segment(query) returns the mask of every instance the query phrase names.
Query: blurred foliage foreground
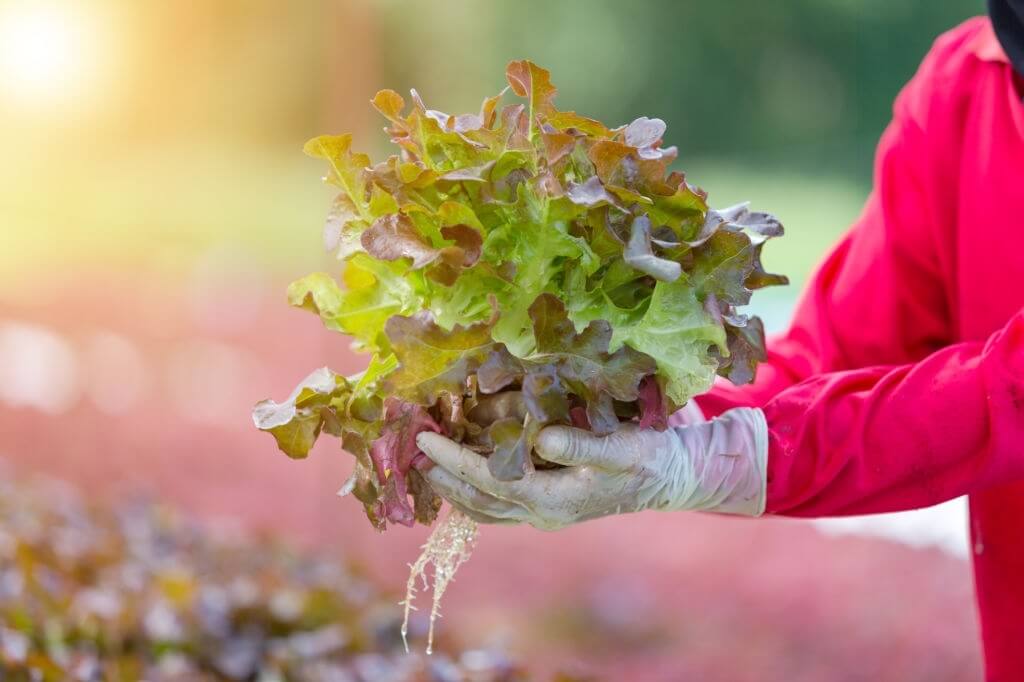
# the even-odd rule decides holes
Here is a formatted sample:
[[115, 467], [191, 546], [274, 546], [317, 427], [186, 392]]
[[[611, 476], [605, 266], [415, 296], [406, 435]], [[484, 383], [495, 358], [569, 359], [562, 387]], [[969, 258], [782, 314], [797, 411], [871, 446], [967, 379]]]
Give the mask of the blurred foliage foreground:
[[137, 501], [110, 510], [85, 504], [63, 484], [16, 481], [0, 473], [0, 671], [1, 680], [109, 680], [114, 681], [297, 680], [350, 682], [375, 681], [489, 682], [525, 680], [524, 673], [498, 653], [471, 650], [460, 655], [404, 653], [399, 634], [398, 607], [358, 574], [342, 564], [296, 554], [266, 539], [259, 541], [199, 527], [165, 509]]

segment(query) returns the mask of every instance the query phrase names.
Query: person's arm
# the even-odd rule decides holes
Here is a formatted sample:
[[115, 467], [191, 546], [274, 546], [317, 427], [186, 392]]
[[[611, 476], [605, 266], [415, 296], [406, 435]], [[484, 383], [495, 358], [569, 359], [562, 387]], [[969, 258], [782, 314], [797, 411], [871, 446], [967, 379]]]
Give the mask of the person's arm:
[[1024, 478], [1024, 309], [986, 341], [952, 345], [916, 363], [893, 367], [877, 367], [818, 375], [781, 392], [763, 408], [769, 427], [767, 469], [767, 513], [801, 516], [843, 515], [905, 510], [931, 505], [995, 484]]

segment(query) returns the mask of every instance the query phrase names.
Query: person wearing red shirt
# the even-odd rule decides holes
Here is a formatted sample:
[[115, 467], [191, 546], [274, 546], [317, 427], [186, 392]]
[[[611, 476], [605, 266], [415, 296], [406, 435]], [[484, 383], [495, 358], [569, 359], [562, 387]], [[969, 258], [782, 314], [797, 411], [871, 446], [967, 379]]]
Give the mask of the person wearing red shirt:
[[603, 439], [570, 427], [549, 426], [538, 437], [537, 454], [569, 468], [536, 472], [515, 483], [491, 479], [482, 459], [435, 433], [421, 433], [417, 443], [436, 465], [426, 474], [436, 489], [478, 521], [525, 522], [547, 530], [610, 514], [650, 509], [816, 517], [911, 510], [969, 494], [973, 560], [988, 680], [1024, 680], [1024, 243], [1024, 0], [989, 0], [990, 18], [975, 17], [940, 37], [895, 102], [893, 119], [881, 137], [876, 156], [875, 185], [861, 216], [822, 263], [801, 298], [789, 330], [768, 343], [768, 357], [751, 385], [739, 387], [722, 382], [673, 418], [675, 426], [663, 432], [627, 427]]

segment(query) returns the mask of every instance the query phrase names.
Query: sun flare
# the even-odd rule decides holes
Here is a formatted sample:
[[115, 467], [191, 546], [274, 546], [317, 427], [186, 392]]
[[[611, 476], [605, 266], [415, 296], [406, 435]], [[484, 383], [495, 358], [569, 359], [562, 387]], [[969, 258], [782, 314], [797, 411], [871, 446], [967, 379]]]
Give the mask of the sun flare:
[[13, 100], [24, 101], [52, 100], [77, 95], [88, 83], [95, 70], [97, 53], [94, 26], [70, 3], [10, 2], [0, 4], [0, 94]]

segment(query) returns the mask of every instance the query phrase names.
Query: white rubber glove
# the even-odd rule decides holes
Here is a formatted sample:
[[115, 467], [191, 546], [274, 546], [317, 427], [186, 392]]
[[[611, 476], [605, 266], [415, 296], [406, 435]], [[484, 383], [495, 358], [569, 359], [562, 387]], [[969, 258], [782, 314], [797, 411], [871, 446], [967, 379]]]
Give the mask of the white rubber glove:
[[543, 530], [555, 530], [582, 521], [608, 515], [645, 510], [694, 510], [755, 516], [764, 512], [766, 492], [767, 426], [761, 409], [736, 408], [709, 422], [670, 428], [663, 432], [626, 425], [611, 435], [600, 437], [583, 430], [561, 426], [547, 427], [539, 434], [535, 450], [540, 457], [568, 468], [532, 471], [515, 483], [498, 481], [491, 476], [485, 458], [436, 433], [420, 433], [416, 444], [437, 465], [423, 472], [437, 492], [473, 518], [484, 523], [527, 523]]

